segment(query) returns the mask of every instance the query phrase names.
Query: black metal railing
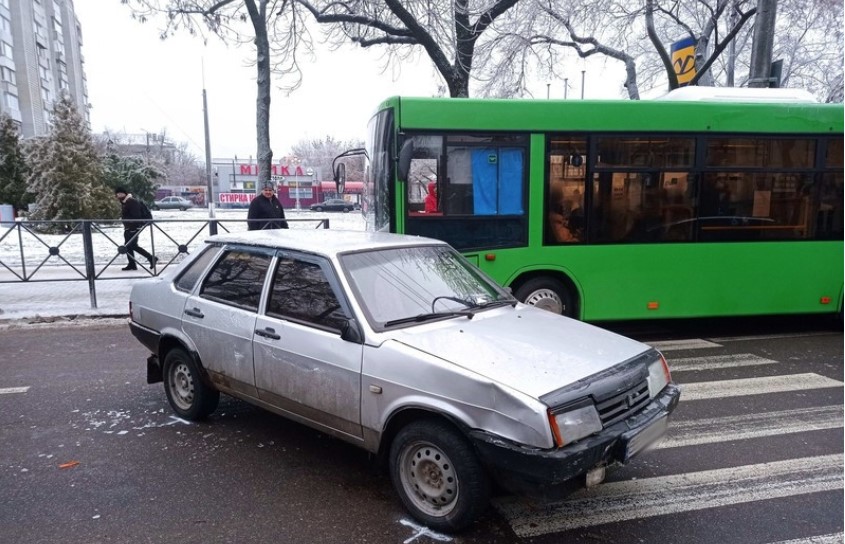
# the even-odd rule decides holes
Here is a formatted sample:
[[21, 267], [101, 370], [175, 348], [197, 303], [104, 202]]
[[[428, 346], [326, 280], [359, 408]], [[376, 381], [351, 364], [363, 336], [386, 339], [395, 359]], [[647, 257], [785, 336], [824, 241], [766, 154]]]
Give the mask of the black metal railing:
[[[96, 281], [156, 276], [178, 263], [194, 248], [199, 247], [205, 239], [204, 233], [212, 234], [246, 231], [249, 219], [199, 218], [194, 219], [166, 219], [140, 220], [141, 230], [130, 240], [124, 240], [124, 222], [119, 220], [14, 221], [0, 224], [0, 283], [35, 282], [87, 281], [92, 308], [97, 308]], [[135, 258], [138, 269], [129, 274], [122, 270], [114, 275], [127, 253], [126, 244], [136, 241], [156, 257], [148, 266], [144, 266], [145, 259]], [[288, 219], [289, 228], [329, 228], [329, 219]]]

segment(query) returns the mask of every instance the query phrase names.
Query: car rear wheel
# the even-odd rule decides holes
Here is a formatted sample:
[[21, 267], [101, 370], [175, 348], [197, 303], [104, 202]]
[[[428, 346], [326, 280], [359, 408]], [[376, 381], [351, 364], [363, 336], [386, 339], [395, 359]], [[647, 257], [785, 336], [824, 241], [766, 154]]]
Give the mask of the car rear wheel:
[[390, 458], [390, 472], [393, 485], [407, 510], [420, 522], [437, 530], [456, 531], [465, 528], [487, 508], [490, 494], [490, 483], [470, 444], [455, 428], [445, 422], [434, 420], [421, 420], [412, 423], [401, 429], [391, 445]]
[[548, 277], [537, 277], [529, 280], [515, 290], [514, 296], [522, 302], [555, 313], [569, 317], [575, 317], [574, 298], [569, 289], [561, 282], [556, 279]]
[[199, 368], [196, 362], [187, 352], [180, 348], [174, 348], [169, 351], [164, 359], [164, 383], [167, 399], [174, 411], [182, 418], [193, 421], [202, 420], [215, 410], [219, 402], [219, 391], [205, 384], [202, 380]]
[[351, 208], [346, 207], [344, 208], [343, 209], [343, 213], [347, 213], [352, 210], [351, 209]]

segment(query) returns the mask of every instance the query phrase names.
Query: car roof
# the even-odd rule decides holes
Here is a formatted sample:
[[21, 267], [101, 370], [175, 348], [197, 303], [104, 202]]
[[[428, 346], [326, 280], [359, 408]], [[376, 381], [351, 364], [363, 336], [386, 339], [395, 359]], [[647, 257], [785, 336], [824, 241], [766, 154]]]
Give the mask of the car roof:
[[279, 249], [288, 249], [330, 255], [363, 250], [425, 245], [448, 245], [444, 242], [430, 238], [377, 232], [322, 229], [312, 229], [275, 229], [223, 234], [208, 237], [206, 243], [217, 243], [251, 245]]

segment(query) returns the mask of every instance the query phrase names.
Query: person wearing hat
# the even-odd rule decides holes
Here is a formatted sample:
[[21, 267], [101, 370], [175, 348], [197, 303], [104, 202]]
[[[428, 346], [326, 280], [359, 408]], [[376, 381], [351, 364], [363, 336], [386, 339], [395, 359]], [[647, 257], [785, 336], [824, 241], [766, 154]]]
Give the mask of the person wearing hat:
[[273, 183], [264, 183], [261, 194], [255, 197], [250, 204], [248, 214], [248, 230], [255, 230], [288, 228], [288, 224], [285, 220], [284, 209], [275, 194]]
[[145, 213], [145, 206], [131, 195], [128, 190], [122, 187], [118, 187], [114, 189], [115, 196], [121, 204], [121, 217], [124, 227], [124, 245], [126, 252], [128, 264], [121, 269], [125, 271], [132, 270], [137, 270], [137, 265], [134, 254], [136, 252], [148, 259], [150, 263], [150, 268], [155, 267], [158, 258], [153, 255], [138, 245], [138, 236], [146, 224], [143, 220], [148, 219], [147, 213]]

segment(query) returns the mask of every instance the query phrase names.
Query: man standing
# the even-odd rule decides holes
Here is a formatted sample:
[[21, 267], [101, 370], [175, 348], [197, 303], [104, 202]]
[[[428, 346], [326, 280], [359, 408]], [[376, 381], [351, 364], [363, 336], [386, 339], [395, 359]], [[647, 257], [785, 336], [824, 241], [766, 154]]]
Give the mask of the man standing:
[[155, 266], [158, 259], [153, 255], [138, 245], [138, 236], [146, 224], [143, 220], [150, 219], [145, 212], [145, 206], [137, 200], [123, 187], [117, 187], [114, 191], [116, 197], [121, 204], [121, 217], [124, 227], [124, 238], [128, 265], [121, 270], [137, 270], [137, 264], [134, 255], [136, 251], [149, 260], [151, 269]]
[[261, 194], [255, 197], [250, 204], [248, 214], [248, 230], [279, 229], [285, 229], [289, 227], [285, 219], [284, 210], [280, 202], [274, 193], [274, 187], [272, 183], [265, 183]]

